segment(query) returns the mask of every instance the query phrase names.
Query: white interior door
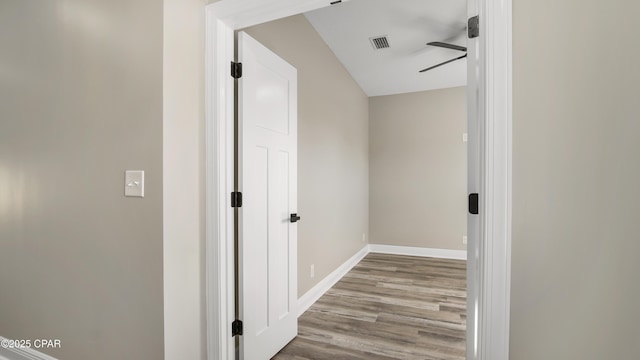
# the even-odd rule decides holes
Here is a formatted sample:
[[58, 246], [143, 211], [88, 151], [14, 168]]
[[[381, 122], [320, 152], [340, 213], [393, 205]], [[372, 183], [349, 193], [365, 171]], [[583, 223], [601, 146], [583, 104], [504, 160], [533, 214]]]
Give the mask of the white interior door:
[[245, 33], [240, 31], [238, 38], [238, 57], [242, 65], [242, 76], [239, 80], [238, 97], [239, 186], [243, 196], [239, 226], [239, 277], [240, 317], [243, 322], [243, 335], [240, 339], [240, 355], [243, 360], [268, 360], [297, 335], [297, 225], [291, 221], [291, 214], [297, 213], [297, 72], [295, 68]]

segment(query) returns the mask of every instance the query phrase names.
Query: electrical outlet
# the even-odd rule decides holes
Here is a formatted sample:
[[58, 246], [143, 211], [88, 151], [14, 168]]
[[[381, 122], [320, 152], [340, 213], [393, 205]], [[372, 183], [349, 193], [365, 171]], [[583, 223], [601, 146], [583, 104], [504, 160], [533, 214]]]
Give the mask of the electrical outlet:
[[310, 267], [310, 277], [313, 278], [314, 278], [315, 274], [315, 266], [313, 263]]
[[464, 245], [467, 245], [467, 237], [466, 235], [464, 236], [463, 237], [462, 241]]
[[468, 135], [467, 133], [463, 133], [462, 136], [462, 140], [465, 144], [468, 140]]
[[364, 232], [362, 235], [362, 241], [363, 243], [366, 242], [366, 235]]

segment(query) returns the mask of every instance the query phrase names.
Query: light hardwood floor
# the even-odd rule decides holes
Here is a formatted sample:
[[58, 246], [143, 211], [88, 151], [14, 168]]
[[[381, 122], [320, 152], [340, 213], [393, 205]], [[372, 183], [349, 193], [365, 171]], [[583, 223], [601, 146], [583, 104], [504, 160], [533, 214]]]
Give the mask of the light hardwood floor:
[[370, 253], [299, 318], [299, 335], [272, 359], [279, 360], [327, 359], [334, 360], [365, 359], [423, 359], [465, 359], [466, 307], [466, 261], [392, 255]]

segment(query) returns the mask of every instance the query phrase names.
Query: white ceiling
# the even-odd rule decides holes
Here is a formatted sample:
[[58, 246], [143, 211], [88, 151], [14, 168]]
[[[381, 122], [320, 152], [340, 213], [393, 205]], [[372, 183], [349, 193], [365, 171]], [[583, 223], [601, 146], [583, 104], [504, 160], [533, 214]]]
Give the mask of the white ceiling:
[[[466, 0], [353, 0], [320, 9], [304, 14], [337, 57], [368, 96], [378, 96], [460, 86], [466, 85], [466, 58], [420, 74], [419, 70], [462, 55], [459, 51], [428, 46], [427, 42], [442, 41], [466, 47]], [[388, 49], [374, 50], [369, 38], [386, 34], [390, 45]]]

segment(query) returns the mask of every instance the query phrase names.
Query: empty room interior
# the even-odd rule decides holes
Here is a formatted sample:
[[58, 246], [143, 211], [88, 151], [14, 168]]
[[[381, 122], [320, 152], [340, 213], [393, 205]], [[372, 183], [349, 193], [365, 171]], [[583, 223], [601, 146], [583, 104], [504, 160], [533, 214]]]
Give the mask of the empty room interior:
[[[466, 170], [466, 62], [463, 58], [426, 71], [420, 71], [466, 54], [466, 1], [433, 2], [427, 7], [419, 1], [354, 0], [334, 6], [261, 24], [242, 30], [296, 68], [298, 81], [298, 193], [298, 293], [300, 310], [298, 336], [276, 355], [275, 359], [365, 358], [369, 359], [425, 357], [443, 359], [464, 359], [466, 328], [466, 241], [467, 235]], [[450, 44], [455, 48], [427, 45], [434, 42]], [[251, 320], [248, 310], [242, 318], [245, 325]]]

